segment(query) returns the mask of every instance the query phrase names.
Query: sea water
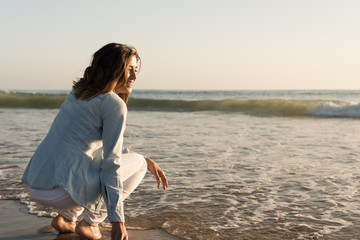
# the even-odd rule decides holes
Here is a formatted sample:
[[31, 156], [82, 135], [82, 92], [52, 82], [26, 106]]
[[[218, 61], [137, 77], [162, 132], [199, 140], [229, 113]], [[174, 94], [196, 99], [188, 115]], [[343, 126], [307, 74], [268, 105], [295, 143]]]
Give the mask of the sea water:
[[[360, 239], [360, 91], [134, 91], [129, 102], [129, 109], [124, 144], [132, 150], [153, 158], [165, 171], [170, 187], [166, 190], [158, 190], [153, 176], [148, 172], [143, 182], [125, 202], [125, 215], [128, 228], [143, 229], [159, 228], [183, 239], [356, 239]], [[0, 199], [18, 199], [27, 204], [30, 212], [38, 215], [53, 216], [57, 210], [42, 207], [34, 203], [21, 179], [22, 174], [35, 149], [46, 134], [67, 92], [23, 93], [13, 92], [0, 92]]]

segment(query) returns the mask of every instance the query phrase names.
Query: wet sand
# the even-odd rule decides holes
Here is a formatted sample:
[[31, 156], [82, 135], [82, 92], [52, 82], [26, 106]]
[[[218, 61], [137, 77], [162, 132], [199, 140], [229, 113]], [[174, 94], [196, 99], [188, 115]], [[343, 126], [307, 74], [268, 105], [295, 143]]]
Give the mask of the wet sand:
[[[84, 239], [75, 234], [58, 234], [58, 232], [50, 226], [51, 218], [39, 217], [28, 214], [25, 206], [16, 201], [8, 200], [0, 200], [0, 240], [22, 240], [27, 239], [48, 240], [52, 239], [73, 240], [80, 240]], [[128, 230], [129, 238], [131, 240], [174, 240], [178, 239], [161, 230], [156, 229], [154, 230], [141, 230], [143, 231]], [[103, 239], [110, 239], [110, 230], [102, 228]]]

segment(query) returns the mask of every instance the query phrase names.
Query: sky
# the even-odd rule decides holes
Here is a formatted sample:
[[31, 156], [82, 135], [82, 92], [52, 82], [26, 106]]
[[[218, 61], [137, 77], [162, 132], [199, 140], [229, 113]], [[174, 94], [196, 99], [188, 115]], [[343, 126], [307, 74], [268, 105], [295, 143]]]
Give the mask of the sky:
[[360, 1], [356, 0], [212, 0], [139, 0], [135, 1], [53, 0], [0, 0], [0, 90], [71, 89], [72, 82], [81, 77], [85, 68], [90, 64], [92, 54], [105, 44], [112, 42], [122, 43], [134, 46], [138, 51], [142, 60], [142, 67], [134, 87], [136, 89], [187, 90], [225, 90], [258, 89], [262, 90], [287, 89], [360, 89]]

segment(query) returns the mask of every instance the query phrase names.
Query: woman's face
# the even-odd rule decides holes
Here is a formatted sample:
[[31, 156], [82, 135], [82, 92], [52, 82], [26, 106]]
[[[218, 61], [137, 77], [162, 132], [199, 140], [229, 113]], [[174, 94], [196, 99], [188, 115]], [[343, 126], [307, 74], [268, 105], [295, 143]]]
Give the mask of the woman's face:
[[137, 68], [138, 68], [137, 64], [137, 60], [135, 56], [133, 56], [130, 58], [130, 62], [128, 71], [129, 73], [127, 77], [126, 83], [122, 87], [116, 86], [115, 86], [114, 90], [117, 94], [122, 93], [130, 94], [132, 92], [132, 88], [134, 83], [137, 78]]

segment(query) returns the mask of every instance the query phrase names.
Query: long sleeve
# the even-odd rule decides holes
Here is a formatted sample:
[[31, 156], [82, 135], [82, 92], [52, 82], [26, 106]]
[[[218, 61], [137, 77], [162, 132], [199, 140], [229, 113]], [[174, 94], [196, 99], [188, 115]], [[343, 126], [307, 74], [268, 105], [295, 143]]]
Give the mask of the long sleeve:
[[103, 148], [103, 160], [100, 172], [100, 178], [103, 196], [108, 210], [108, 219], [112, 222], [125, 222], [122, 198], [122, 191], [123, 187], [120, 178], [120, 161], [122, 153], [123, 137], [125, 129], [127, 110], [126, 105], [118, 96], [106, 99], [102, 104], [102, 112], [103, 128], [102, 132]]

